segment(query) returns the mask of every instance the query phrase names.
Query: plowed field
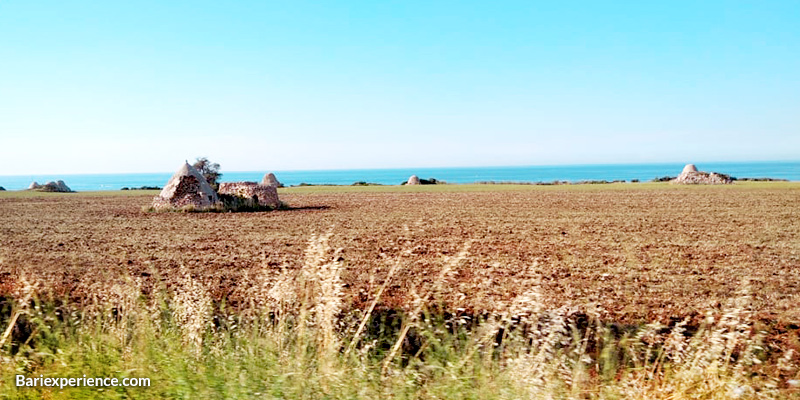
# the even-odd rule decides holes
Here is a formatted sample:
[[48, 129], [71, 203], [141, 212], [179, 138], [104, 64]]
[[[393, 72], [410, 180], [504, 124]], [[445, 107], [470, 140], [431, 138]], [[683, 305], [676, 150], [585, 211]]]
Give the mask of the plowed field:
[[695, 316], [746, 291], [753, 296], [752, 306], [759, 320], [798, 324], [800, 313], [800, 184], [738, 184], [727, 187], [683, 187], [643, 184], [560, 186], [469, 186], [425, 188], [313, 188], [283, 189], [279, 195], [293, 209], [258, 213], [149, 213], [142, 210], [154, 193], [122, 196], [114, 193], [21, 195], [9, 192], [0, 196], [0, 295], [11, 293], [24, 275], [41, 283], [37, 290], [72, 302], [91, 295], [96, 284], [139, 280], [146, 290], [156, 284], [169, 286], [183, 265], [218, 299], [225, 298], [233, 305], [242, 300], [250, 278], [261, 270], [299, 269], [310, 235], [331, 232], [331, 246], [342, 249], [345, 291], [352, 307], [365, 307], [382, 283], [392, 263], [400, 259], [402, 266], [383, 296], [380, 308], [404, 308], [411, 302], [413, 289], [420, 290], [437, 277], [444, 263], [470, 243], [467, 256], [446, 283], [448, 306], [475, 311], [491, 309], [495, 303], [537, 285], [551, 307], [598, 305], [609, 320], [628, 323]]

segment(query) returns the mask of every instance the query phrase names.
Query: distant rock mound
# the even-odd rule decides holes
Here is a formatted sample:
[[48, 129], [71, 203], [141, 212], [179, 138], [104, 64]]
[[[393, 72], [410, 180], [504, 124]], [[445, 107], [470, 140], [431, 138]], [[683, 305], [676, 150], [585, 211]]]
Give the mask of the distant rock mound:
[[694, 164], [687, 164], [679, 176], [669, 182], [679, 184], [729, 184], [733, 182], [733, 179], [728, 175], [719, 173], [698, 171]]
[[429, 185], [446, 184], [446, 182], [438, 180], [434, 178], [422, 179], [415, 175], [412, 175], [408, 180], [400, 183], [402, 185]]
[[180, 208], [190, 206], [200, 209], [204, 209], [216, 205], [219, 201], [217, 194], [208, 183], [204, 176], [187, 162], [179, 168], [164, 187], [158, 196], [155, 197], [152, 205], [154, 209]]
[[6, 191], [6, 189], [4, 187], [0, 186], [0, 191]]
[[271, 185], [259, 184], [255, 182], [226, 182], [220, 184], [219, 191], [219, 195], [229, 195], [234, 196], [248, 200], [252, 200], [254, 204], [256, 203], [260, 206], [264, 207], [277, 208], [280, 206], [276, 185]]
[[32, 190], [44, 192], [57, 192], [68, 193], [75, 192], [67, 186], [63, 180], [56, 181], [50, 181], [45, 184], [41, 185], [34, 181], [29, 185], [28, 190]]
[[278, 181], [276, 177], [273, 173], [266, 173], [261, 182], [261, 185], [277, 187], [283, 187], [283, 184]]

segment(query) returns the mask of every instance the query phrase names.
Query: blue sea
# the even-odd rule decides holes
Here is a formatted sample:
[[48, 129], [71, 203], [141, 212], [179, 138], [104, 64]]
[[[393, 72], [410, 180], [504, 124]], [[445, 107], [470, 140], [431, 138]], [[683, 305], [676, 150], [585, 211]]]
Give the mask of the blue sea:
[[[632, 180], [649, 181], [656, 177], [677, 176], [685, 165], [678, 163], [659, 164], [580, 165], [544, 166], [429, 168], [378, 169], [279, 171], [272, 171], [284, 185], [313, 184], [324, 184], [347, 185], [360, 181], [383, 184], [400, 184], [413, 174], [423, 179], [434, 178], [441, 181], [458, 184], [489, 181], [502, 182], [541, 182], [564, 181], [574, 182], [592, 180]], [[53, 180], [64, 180], [69, 187], [77, 191], [118, 190], [124, 187], [164, 186], [174, 172], [157, 173], [117, 174], [89, 174], [71, 175], [67, 174], [0, 176], [0, 185], [8, 190], [26, 189], [33, 180], [42, 183]], [[800, 161], [788, 162], [735, 162], [697, 163], [698, 170], [724, 173], [739, 178], [759, 178], [766, 177], [800, 181]], [[243, 181], [260, 181], [265, 173], [269, 171], [229, 172], [223, 170], [222, 182]]]

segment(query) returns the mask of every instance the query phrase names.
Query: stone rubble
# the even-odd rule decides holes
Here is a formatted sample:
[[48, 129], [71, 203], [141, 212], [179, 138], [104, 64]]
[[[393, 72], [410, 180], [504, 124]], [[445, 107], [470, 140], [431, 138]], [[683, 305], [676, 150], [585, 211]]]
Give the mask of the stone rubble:
[[679, 176], [672, 180], [671, 183], [678, 184], [730, 184], [734, 181], [730, 176], [723, 174], [712, 172], [708, 172], [698, 171], [694, 164], [687, 164]]

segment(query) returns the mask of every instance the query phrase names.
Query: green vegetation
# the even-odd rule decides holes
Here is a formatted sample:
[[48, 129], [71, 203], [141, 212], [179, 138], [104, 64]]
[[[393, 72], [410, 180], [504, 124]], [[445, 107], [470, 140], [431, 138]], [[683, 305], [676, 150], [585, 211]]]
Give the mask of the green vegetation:
[[205, 157], [198, 157], [195, 162], [192, 166], [200, 172], [205, 178], [208, 183], [215, 191], [219, 189], [219, 185], [218, 180], [222, 177], [222, 173], [220, 173], [220, 165], [217, 163], [213, 163]]
[[163, 189], [162, 188], [157, 186], [142, 186], [140, 187], [134, 187], [130, 188], [126, 187], [121, 188], [120, 190], [155, 190], [159, 191]]
[[350, 185], [353, 186], [384, 186], [383, 184], [377, 183], [372, 183], [364, 181], [357, 181]]
[[[290, 187], [278, 189], [280, 194], [349, 193], [371, 192], [378, 193], [428, 192], [433, 193], [462, 192], [493, 192], [516, 191], [601, 191], [650, 190], [654, 189], [663, 190], [702, 190], [710, 188], [705, 185], [674, 185], [663, 182], [619, 183], [595, 184], [536, 185], [530, 184], [469, 184], [378, 186], [335, 186], [311, 185], [299, 187]], [[730, 185], [717, 185], [715, 189], [730, 190], [741, 190], [770, 188], [781, 189], [800, 189], [800, 182], [741, 181]]]
[[125, 191], [121, 190], [93, 191], [83, 191], [72, 193], [43, 192], [26, 190], [12, 190], [0, 192], [0, 199], [43, 198], [52, 198], [68, 196], [73, 197], [134, 197], [139, 196], [151, 198], [159, 194], [159, 190], [129, 190]]

